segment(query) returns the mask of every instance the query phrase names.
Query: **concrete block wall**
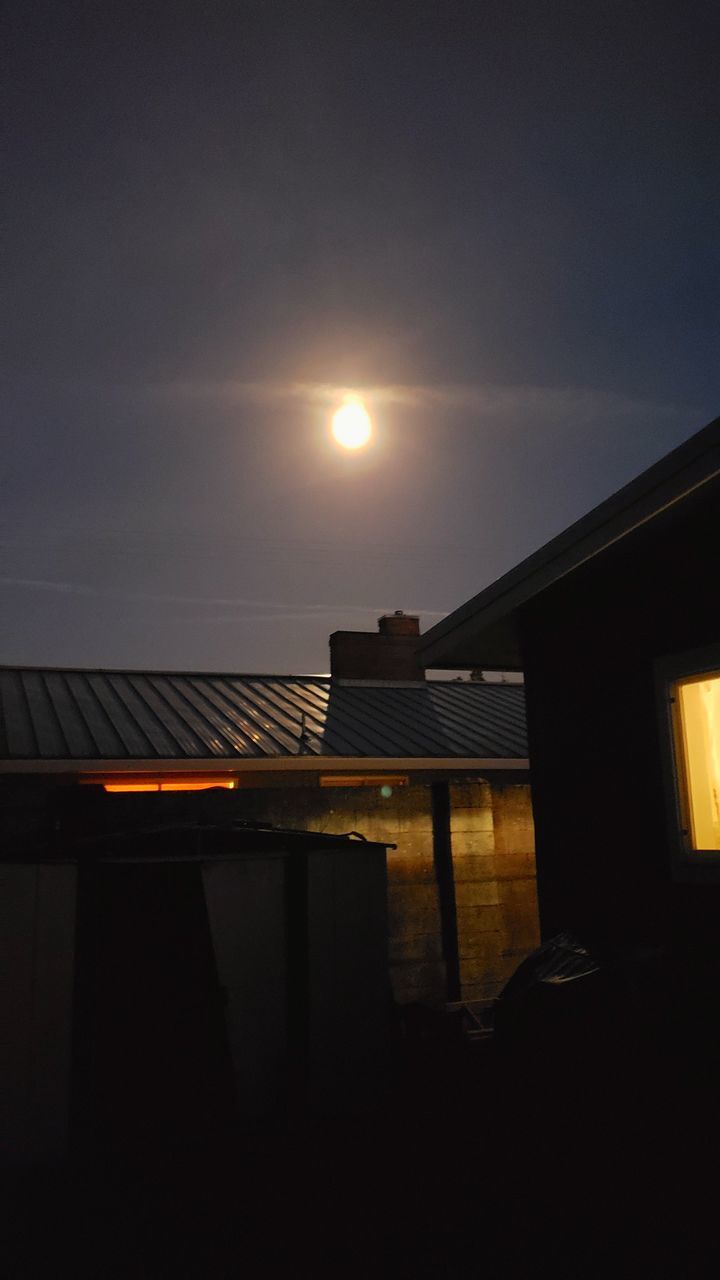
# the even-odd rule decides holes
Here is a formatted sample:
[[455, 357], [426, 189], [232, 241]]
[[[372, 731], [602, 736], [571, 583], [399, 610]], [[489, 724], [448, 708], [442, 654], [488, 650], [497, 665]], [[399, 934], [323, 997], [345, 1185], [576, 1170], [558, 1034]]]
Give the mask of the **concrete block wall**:
[[[394, 998], [401, 1003], [418, 1002], [441, 1007], [445, 1002], [445, 967], [442, 952], [440, 913], [433, 855], [431, 792], [429, 783], [397, 787], [387, 799], [375, 787], [258, 789], [243, 791], [244, 815], [284, 825], [337, 833], [356, 830], [371, 840], [388, 841], [398, 845], [387, 857], [390, 976]], [[452, 842], [462, 990], [463, 999], [483, 999], [495, 996], [522, 958], [538, 944], [533, 828], [528, 784], [492, 784], [484, 779], [467, 779], [450, 784]]]
[[469, 1001], [495, 997], [522, 959], [540, 943], [535, 872], [534, 832], [528, 784], [495, 784], [479, 779], [451, 785], [451, 825], [462, 996]]
[[[442, 952], [440, 912], [433, 854], [433, 830], [430, 786], [417, 785], [398, 789], [393, 798], [398, 803], [392, 814], [395, 824], [394, 833], [384, 835], [398, 845], [387, 853], [390, 972], [394, 996], [398, 1003], [418, 1002], [441, 1005], [445, 998], [445, 967]], [[377, 816], [378, 828], [388, 830], [386, 817], [381, 811]]]

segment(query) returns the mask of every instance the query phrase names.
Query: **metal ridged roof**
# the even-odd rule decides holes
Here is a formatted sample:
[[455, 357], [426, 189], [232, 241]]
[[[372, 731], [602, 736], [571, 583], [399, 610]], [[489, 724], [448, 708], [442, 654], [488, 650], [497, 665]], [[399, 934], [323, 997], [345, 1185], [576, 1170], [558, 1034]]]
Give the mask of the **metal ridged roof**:
[[527, 758], [524, 691], [519, 685], [438, 681], [423, 684], [341, 684], [326, 677], [300, 677], [124, 672], [0, 668], [0, 758], [6, 760], [119, 761], [186, 760], [221, 761], [294, 756], [380, 758]]

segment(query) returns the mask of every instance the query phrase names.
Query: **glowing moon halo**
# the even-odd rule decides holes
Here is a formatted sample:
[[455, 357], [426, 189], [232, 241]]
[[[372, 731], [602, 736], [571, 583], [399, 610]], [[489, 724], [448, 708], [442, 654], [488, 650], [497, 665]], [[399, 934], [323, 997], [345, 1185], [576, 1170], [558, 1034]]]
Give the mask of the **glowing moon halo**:
[[361, 400], [354, 396], [347, 396], [339, 409], [332, 416], [332, 435], [336, 442], [346, 449], [355, 450], [363, 447], [369, 442], [372, 434], [372, 423], [370, 417]]

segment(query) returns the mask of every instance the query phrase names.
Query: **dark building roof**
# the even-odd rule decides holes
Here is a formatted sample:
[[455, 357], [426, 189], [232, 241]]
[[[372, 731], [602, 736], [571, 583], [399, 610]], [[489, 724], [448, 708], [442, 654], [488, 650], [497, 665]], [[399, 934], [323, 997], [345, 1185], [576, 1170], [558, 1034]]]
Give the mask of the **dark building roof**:
[[407, 760], [470, 759], [501, 767], [504, 760], [518, 766], [526, 763], [527, 751], [523, 687], [519, 685], [439, 681], [413, 684], [388, 682], [343, 684], [326, 677], [305, 677], [0, 668], [0, 768], [21, 762], [62, 762], [86, 767], [111, 762], [199, 761], [204, 765], [279, 759], [318, 768], [312, 761], [380, 759]]
[[419, 639], [418, 655], [426, 668], [469, 668], [481, 666], [510, 670], [522, 668], [514, 613], [537, 594], [684, 499], [720, 477], [720, 421], [719, 417], [487, 588], [446, 617]]

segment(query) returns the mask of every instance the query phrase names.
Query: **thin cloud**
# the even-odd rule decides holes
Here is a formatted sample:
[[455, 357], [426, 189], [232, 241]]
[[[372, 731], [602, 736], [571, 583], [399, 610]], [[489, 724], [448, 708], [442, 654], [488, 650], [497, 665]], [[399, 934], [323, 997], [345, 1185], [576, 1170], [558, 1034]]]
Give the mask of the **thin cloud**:
[[225, 380], [216, 382], [196, 381], [179, 381], [154, 390], [182, 398], [212, 399], [235, 405], [244, 404], [269, 405], [289, 402], [330, 407], [348, 393], [362, 394], [375, 407], [394, 405], [411, 409], [464, 409], [477, 415], [527, 414], [569, 416], [581, 420], [597, 416], [609, 418], [644, 416], [651, 413], [670, 417], [687, 410], [687, 406], [647, 400], [597, 388], [569, 386], [553, 387], [517, 384], [356, 384], [352, 385], [321, 382], [262, 382]]
[[[208, 597], [123, 591], [79, 583], [30, 578], [0, 577], [0, 587], [45, 591], [58, 594], [164, 604], [183, 604], [202, 607], [246, 609], [264, 609], [273, 611], [265, 616], [254, 614], [247, 620], [254, 622], [276, 619], [280, 617], [307, 618], [324, 614], [358, 613], [362, 614], [395, 612], [389, 607], [340, 603], [309, 603], [281, 602], [240, 597]], [[448, 610], [429, 610], [424, 609], [408, 609], [407, 613], [420, 614], [430, 617], [443, 617]], [[204, 621], [240, 619], [234, 614], [215, 618], [205, 617]]]
[[[304, 610], [271, 613], [267, 614], [253, 614], [249, 616], [230, 614], [204, 615], [192, 621], [196, 623], [207, 624], [226, 622], [251, 625], [260, 622], [273, 622], [281, 620], [300, 620], [309, 621], [315, 618], [322, 618], [325, 613], [340, 615], [351, 611], [366, 614], [385, 614], [393, 611], [382, 607], [368, 608], [357, 606], [311, 606]], [[421, 609], [406, 610], [410, 615], [422, 618], [443, 618], [450, 612], [449, 608], [441, 611]]]

